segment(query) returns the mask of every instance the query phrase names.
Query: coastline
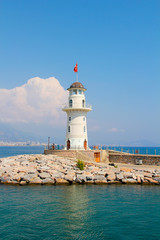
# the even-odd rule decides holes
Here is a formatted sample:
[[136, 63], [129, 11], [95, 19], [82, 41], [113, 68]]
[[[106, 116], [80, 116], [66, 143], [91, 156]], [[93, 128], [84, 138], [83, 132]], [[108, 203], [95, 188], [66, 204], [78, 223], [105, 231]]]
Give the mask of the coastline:
[[77, 160], [61, 157], [55, 155], [33, 154], [29, 155], [21, 155], [4, 158], [0, 158], [0, 184], [28, 185], [33, 184], [42, 184], [40, 185], [49, 184], [53, 185], [68, 184], [133, 184], [153, 184], [160, 185], [160, 166], [124, 164], [118, 163], [98, 163], [91, 161], [85, 161], [85, 167], [82, 172], [77, 166]]

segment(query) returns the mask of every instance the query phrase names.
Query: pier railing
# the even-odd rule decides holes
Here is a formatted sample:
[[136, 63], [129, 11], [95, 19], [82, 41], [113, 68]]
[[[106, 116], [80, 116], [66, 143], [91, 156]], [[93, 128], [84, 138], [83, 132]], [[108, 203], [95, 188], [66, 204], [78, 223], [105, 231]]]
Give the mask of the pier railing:
[[92, 149], [107, 150], [111, 150], [124, 153], [136, 154], [149, 155], [160, 155], [160, 147], [120, 147], [120, 146], [118, 147], [114, 146], [98, 145], [93, 146], [93, 145], [89, 147]]

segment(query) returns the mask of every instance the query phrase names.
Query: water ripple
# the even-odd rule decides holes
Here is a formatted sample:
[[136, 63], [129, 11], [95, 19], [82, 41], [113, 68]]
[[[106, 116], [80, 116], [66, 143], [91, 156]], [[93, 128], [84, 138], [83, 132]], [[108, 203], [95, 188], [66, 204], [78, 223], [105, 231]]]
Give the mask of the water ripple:
[[0, 240], [31, 239], [49, 240], [54, 239], [75, 239], [79, 240], [84, 239], [138, 239], [160, 239], [160, 231], [159, 227], [160, 221], [160, 202], [159, 204], [160, 195], [159, 186], [130, 186], [124, 185], [98, 186], [94, 185], [90, 186], [81, 186], [77, 185], [71, 186], [26, 186], [22, 187], [1, 185], [0, 188]]

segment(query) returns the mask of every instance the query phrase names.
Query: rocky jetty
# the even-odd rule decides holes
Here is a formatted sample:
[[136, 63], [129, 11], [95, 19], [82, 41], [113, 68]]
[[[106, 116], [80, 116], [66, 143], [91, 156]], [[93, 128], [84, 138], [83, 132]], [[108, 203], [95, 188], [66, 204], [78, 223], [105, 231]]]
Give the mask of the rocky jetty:
[[82, 172], [77, 166], [77, 159], [68, 159], [61, 157], [53, 155], [47, 155], [39, 154], [37, 155], [22, 155], [0, 159], [0, 184], [17, 184], [21, 185], [32, 184], [83, 184], [105, 184], [120, 183], [124, 184], [128, 183], [133, 184], [160, 184], [160, 167], [154, 168], [150, 166], [131, 166], [123, 165], [119, 164], [117, 165], [110, 163], [97, 163], [89, 161], [85, 161], [85, 167]]

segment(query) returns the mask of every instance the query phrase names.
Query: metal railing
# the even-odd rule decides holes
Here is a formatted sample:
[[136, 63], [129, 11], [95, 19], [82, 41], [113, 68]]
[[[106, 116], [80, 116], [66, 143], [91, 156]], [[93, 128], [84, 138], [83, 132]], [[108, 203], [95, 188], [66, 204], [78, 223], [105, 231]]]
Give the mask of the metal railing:
[[79, 104], [74, 104], [74, 103], [71, 105], [67, 104], [62, 107], [62, 109], [75, 108], [81, 108], [84, 109], [82, 108], [92, 109], [92, 105], [88, 104], [83, 104], [85, 105]]
[[93, 145], [89, 147], [92, 149], [107, 150], [111, 150], [121, 152], [133, 154], [152, 155], [160, 155], [160, 147], [126, 147], [122, 146], [124, 147], [119, 146], [118, 148], [118, 146], [104, 145]]

